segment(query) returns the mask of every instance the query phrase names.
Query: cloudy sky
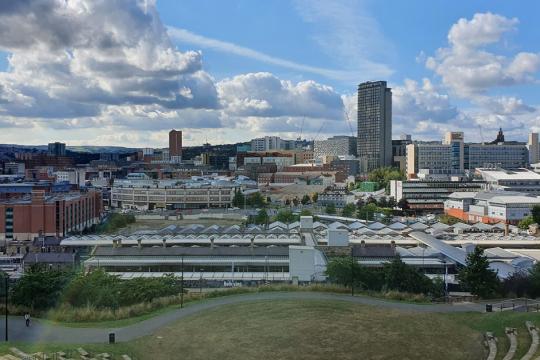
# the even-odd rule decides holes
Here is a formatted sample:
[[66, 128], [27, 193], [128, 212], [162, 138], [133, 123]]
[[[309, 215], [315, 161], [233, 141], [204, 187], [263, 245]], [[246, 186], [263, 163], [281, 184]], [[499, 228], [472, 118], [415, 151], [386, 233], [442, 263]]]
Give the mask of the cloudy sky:
[[58, 140], [74, 145], [166, 146], [168, 129], [183, 129], [186, 145], [244, 141], [259, 135], [273, 134], [288, 138], [305, 137], [310, 139], [356, 132], [355, 91], [358, 83], [368, 80], [386, 80], [393, 89], [393, 136], [408, 132], [418, 139], [439, 139], [445, 130], [464, 130], [469, 141], [494, 138], [498, 127], [502, 127], [509, 139], [524, 140], [528, 132], [540, 130], [540, 29], [537, 25], [540, 4], [537, 0], [522, 1], [518, 7], [507, 1], [436, 1], [286, 0], [280, 1], [222, 0], [0, 0], [0, 143], [41, 144]]

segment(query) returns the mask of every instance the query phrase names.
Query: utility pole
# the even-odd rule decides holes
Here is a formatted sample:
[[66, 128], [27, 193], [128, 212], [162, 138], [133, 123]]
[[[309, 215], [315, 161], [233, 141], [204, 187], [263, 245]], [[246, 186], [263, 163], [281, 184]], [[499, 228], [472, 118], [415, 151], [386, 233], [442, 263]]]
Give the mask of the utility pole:
[[182, 255], [181, 262], [181, 308], [183, 308], [184, 294], [184, 255]]
[[9, 277], [6, 273], [5, 278], [5, 341], [8, 342], [8, 301], [9, 281]]
[[353, 247], [351, 244], [351, 296], [354, 296], [354, 258], [353, 251]]

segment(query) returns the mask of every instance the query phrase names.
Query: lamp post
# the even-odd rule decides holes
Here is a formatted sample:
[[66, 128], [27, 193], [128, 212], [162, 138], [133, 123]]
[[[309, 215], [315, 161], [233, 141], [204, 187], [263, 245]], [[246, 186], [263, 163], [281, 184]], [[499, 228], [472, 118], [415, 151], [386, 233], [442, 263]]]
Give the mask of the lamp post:
[[182, 255], [181, 260], [181, 308], [183, 308], [184, 294], [184, 255]]
[[351, 296], [354, 296], [354, 259], [353, 248], [354, 248], [351, 244]]
[[9, 277], [6, 273], [5, 278], [5, 341], [8, 342], [8, 301], [9, 281]]

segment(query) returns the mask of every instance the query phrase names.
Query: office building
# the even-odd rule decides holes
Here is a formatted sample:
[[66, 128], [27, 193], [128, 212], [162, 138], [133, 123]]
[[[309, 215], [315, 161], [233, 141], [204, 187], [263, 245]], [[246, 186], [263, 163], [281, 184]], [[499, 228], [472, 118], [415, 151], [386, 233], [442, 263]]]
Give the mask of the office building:
[[55, 142], [53, 143], [49, 143], [48, 146], [48, 153], [46, 153], [50, 156], [57, 156], [55, 157], [61, 156], [65, 156], [66, 154], [66, 143]]
[[412, 143], [412, 139], [411, 135], [403, 134], [396, 140], [392, 140], [392, 156], [393, 162], [392, 166], [399, 169], [405, 173], [407, 169], [406, 163], [407, 165], [406, 157], [407, 153], [406, 152], [406, 146]]
[[449, 195], [457, 191], [464, 192], [478, 192], [483, 190], [484, 181], [472, 181], [464, 179], [453, 179], [451, 180], [440, 180], [436, 181], [424, 180], [407, 180], [409, 181], [393, 180], [390, 181], [390, 194], [397, 202], [402, 199], [406, 199], [409, 205], [411, 210], [419, 211], [442, 212], [444, 208], [444, 202], [448, 199]]
[[524, 143], [505, 141], [503, 132], [500, 130], [495, 141], [487, 143], [465, 143], [463, 132], [446, 132], [442, 142], [418, 142], [407, 145], [406, 167], [408, 178], [414, 178], [423, 169], [434, 171], [445, 171], [449, 174], [458, 174], [466, 170], [473, 171], [477, 168], [492, 167], [499, 167], [507, 169], [514, 169], [526, 167], [528, 163], [528, 152], [527, 147]]
[[529, 153], [529, 162], [530, 164], [534, 164], [540, 162], [540, 149], [539, 138], [538, 133], [530, 133], [528, 137], [528, 141], [527, 145]]
[[0, 241], [21, 241], [32, 240], [38, 236], [65, 236], [69, 233], [82, 231], [94, 225], [99, 223], [102, 211], [101, 193], [93, 190], [83, 192], [49, 193], [43, 190], [32, 190], [31, 194], [11, 198], [0, 201]]
[[368, 82], [360, 84], [358, 88], [358, 118], [357, 155], [365, 165], [367, 172], [377, 168], [392, 165], [392, 92], [385, 81], [377, 81], [375, 82]]
[[346, 156], [351, 155], [356, 156], [357, 152], [357, 142], [355, 137], [349, 136], [336, 136], [323, 140], [315, 140], [314, 143], [314, 151], [313, 151], [315, 159], [319, 159], [323, 157], [328, 155], [337, 157], [342, 156]]
[[127, 179], [116, 179], [111, 189], [111, 206], [118, 208], [149, 210], [157, 208], [179, 209], [190, 208], [230, 207], [236, 191], [240, 189], [239, 183], [218, 178], [198, 178], [186, 181], [174, 180], [153, 180], [146, 177], [141, 177], [137, 178], [134, 174], [130, 174]]
[[169, 133], [169, 157], [171, 162], [173, 162], [177, 163], [181, 162], [182, 156], [182, 131], [178, 131], [173, 129]]

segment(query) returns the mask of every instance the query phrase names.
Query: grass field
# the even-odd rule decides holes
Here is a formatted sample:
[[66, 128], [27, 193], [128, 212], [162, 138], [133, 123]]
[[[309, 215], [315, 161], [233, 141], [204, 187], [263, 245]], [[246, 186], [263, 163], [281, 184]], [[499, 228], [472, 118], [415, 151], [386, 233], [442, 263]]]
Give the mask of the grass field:
[[[114, 355], [129, 354], [134, 359], [174, 359], [178, 358], [199, 359], [401, 359], [481, 359], [486, 357], [481, 335], [486, 331], [494, 331], [499, 339], [499, 359], [503, 358], [508, 346], [503, 327], [509, 326], [518, 328], [518, 359], [526, 352], [531, 342], [524, 326], [526, 319], [540, 325], [540, 313], [457, 313], [449, 314], [417, 313], [330, 300], [275, 300], [227, 305], [193, 315], [161, 329], [155, 334], [131, 342], [112, 345], [81, 345], [92, 353], [107, 352]], [[38, 344], [30, 348], [24, 344], [16, 344], [19, 348], [28, 352], [76, 349], [79, 345]], [[0, 354], [9, 352], [7, 345], [0, 345]]]

